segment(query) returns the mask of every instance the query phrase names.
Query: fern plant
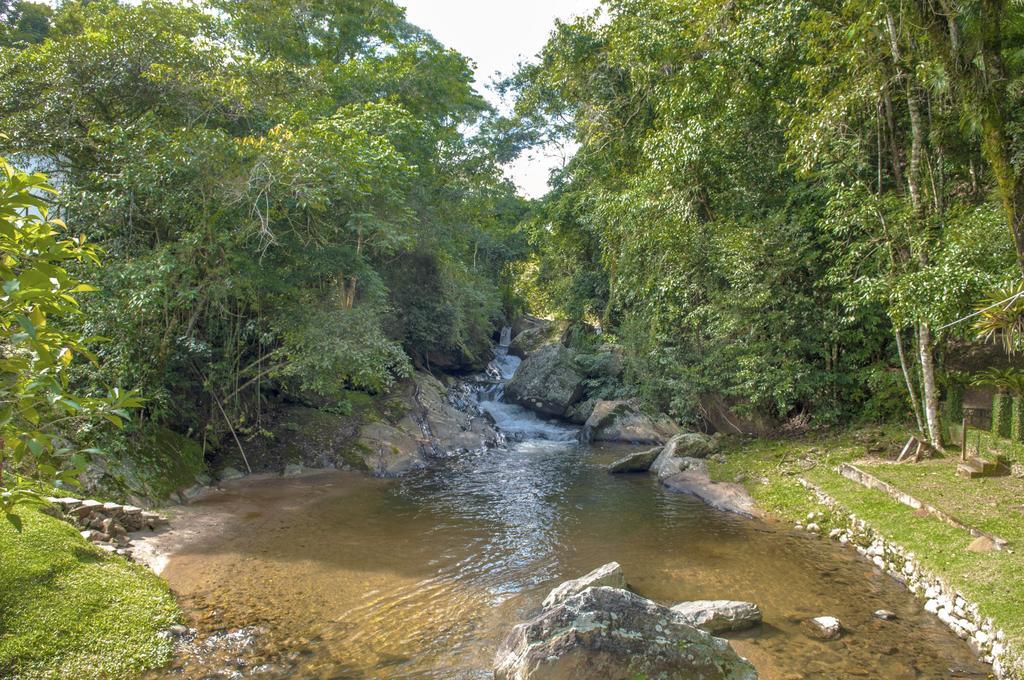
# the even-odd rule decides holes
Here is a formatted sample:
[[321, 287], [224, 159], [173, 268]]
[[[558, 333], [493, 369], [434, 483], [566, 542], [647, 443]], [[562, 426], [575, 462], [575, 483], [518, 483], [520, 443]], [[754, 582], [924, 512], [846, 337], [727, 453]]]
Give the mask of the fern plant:
[[1024, 342], [1024, 279], [1013, 284], [994, 291], [979, 305], [977, 321], [973, 324], [979, 338], [986, 341], [1000, 341], [1008, 353], [1013, 355]]

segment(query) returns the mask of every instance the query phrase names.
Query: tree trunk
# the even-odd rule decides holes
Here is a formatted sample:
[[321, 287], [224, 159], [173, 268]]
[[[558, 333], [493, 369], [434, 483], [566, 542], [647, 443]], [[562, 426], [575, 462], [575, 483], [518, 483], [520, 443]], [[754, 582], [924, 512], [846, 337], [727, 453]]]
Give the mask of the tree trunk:
[[923, 321], [918, 327], [918, 346], [920, 358], [924, 392], [924, 407], [929, 441], [936, 449], [943, 450], [943, 443], [939, 414], [939, 398], [936, 379], [932, 337], [930, 325]]
[[922, 414], [920, 402], [913, 381], [909, 363], [907, 359], [902, 337], [902, 331], [898, 328], [894, 327], [894, 333], [901, 367], [919, 432], [925, 434], [924, 420]]

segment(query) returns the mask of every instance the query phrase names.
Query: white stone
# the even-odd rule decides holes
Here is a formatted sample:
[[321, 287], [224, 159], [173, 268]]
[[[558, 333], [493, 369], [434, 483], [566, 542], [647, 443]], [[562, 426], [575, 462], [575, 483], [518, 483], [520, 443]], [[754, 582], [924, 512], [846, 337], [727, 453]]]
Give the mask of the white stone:
[[[928, 599], [924, 606], [925, 611], [933, 614], [937, 614], [939, 610], [939, 603], [934, 599]], [[927, 592], [926, 595], [927, 598]]]
[[811, 619], [807, 622], [814, 635], [822, 639], [831, 640], [839, 638], [842, 633], [842, 626], [840, 622], [837, 618], [830, 616], [821, 616]]

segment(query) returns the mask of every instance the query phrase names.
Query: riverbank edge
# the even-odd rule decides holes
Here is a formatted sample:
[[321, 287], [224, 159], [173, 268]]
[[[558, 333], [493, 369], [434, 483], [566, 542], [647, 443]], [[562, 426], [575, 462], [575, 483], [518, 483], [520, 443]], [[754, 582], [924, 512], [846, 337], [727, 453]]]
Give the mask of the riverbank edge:
[[[828, 537], [844, 545], [852, 545], [857, 553], [904, 586], [917, 597], [924, 600], [924, 610], [934, 615], [960, 638], [966, 641], [984, 662], [992, 665], [994, 674], [1001, 680], [1016, 680], [1021, 678], [1021, 661], [993, 619], [982, 615], [978, 604], [970, 601], [957, 589], [922, 565], [915, 553], [894, 542], [811, 482], [799, 476], [797, 480], [823, 505], [833, 511], [830, 523], [833, 527]], [[842, 529], [836, 524], [846, 524]]]
[[107, 680], [131, 680], [146, 672], [165, 667], [173, 657], [175, 644], [170, 629], [183, 621], [183, 613], [167, 582], [145, 566], [95, 547], [82, 537], [77, 527], [38, 508], [23, 508], [17, 512], [23, 523], [20, 533], [11, 524], [0, 521], [0, 554], [5, 555], [0, 566], [0, 610], [3, 614], [4, 635], [0, 637], [0, 676], [13, 678], [91, 678]]
[[[766, 469], [764, 460], [758, 459], [759, 465], [747, 465], [752, 462], [734, 454], [750, 447], [751, 441], [729, 445], [727, 462], [711, 466], [711, 478], [720, 481], [738, 480], [748, 489], [760, 508], [781, 520], [793, 522], [797, 528], [851, 547], [866, 560], [898, 582], [923, 601], [923, 609], [934, 615], [955, 634], [966, 641], [984, 662], [992, 665], [994, 676], [1000, 680], [1024, 680], [1024, 658], [1020, 651], [1021, 645], [1004, 631], [1007, 623], [985, 613], [982, 606], [967, 597], [954, 585], [956, 581], [930, 566], [928, 557], [906, 548], [876, 526], [871, 524], [803, 475], [783, 467], [788, 454], [815, 449], [795, 441], [787, 445], [781, 461], [771, 470]], [[890, 504], [895, 512], [908, 510], [887, 496], [883, 502]], [[842, 478], [836, 464], [829, 469], [838, 478]], [[805, 498], [795, 497], [793, 487], [800, 490]], [[753, 440], [754, 445], [766, 440]]]

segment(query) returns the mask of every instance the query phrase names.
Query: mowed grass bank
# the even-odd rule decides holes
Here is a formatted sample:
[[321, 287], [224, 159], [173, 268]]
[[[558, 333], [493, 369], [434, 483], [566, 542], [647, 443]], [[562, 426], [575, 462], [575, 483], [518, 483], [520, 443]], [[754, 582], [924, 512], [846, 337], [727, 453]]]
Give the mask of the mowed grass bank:
[[[806, 521], [809, 512], [824, 512], [823, 533], [845, 524], [826, 509], [797, 480], [802, 477], [835, 499], [845, 511], [856, 515], [889, 540], [916, 554], [920, 564], [979, 605], [980, 611], [1004, 631], [1013, 650], [1024, 650], [1024, 554], [1024, 481], [1008, 477], [967, 481], [954, 475], [959, 453], [953, 450], [945, 460], [915, 464], [896, 465], [879, 460], [885, 453], [898, 452], [909, 432], [901, 428], [873, 428], [867, 431], [817, 434], [794, 440], [761, 440], [729, 443], [725, 462], [711, 465], [713, 478], [727, 481], [741, 480], [762, 507], [791, 522]], [[977, 553], [967, 549], [974, 539], [968, 533], [897, 502], [884, 492], [868, 489], [845, 478], [835, 470], [841, 462], [855, 462], [861, 468], [977, 527], [991, 531], [1010, 541], [1012, 550]]]
[[20, 533], [0, 516], [0, 678], [31, 679], [117, 680], [137, 677], [141, 672], [167, 664], [172, 654], [172, 641], [158, 634], [179, 620], [180, 612], [165, 582], [144, 568], [98, 550], [84, 540], [74, 526], [32, 509], [19, 509], [24, 528]]

